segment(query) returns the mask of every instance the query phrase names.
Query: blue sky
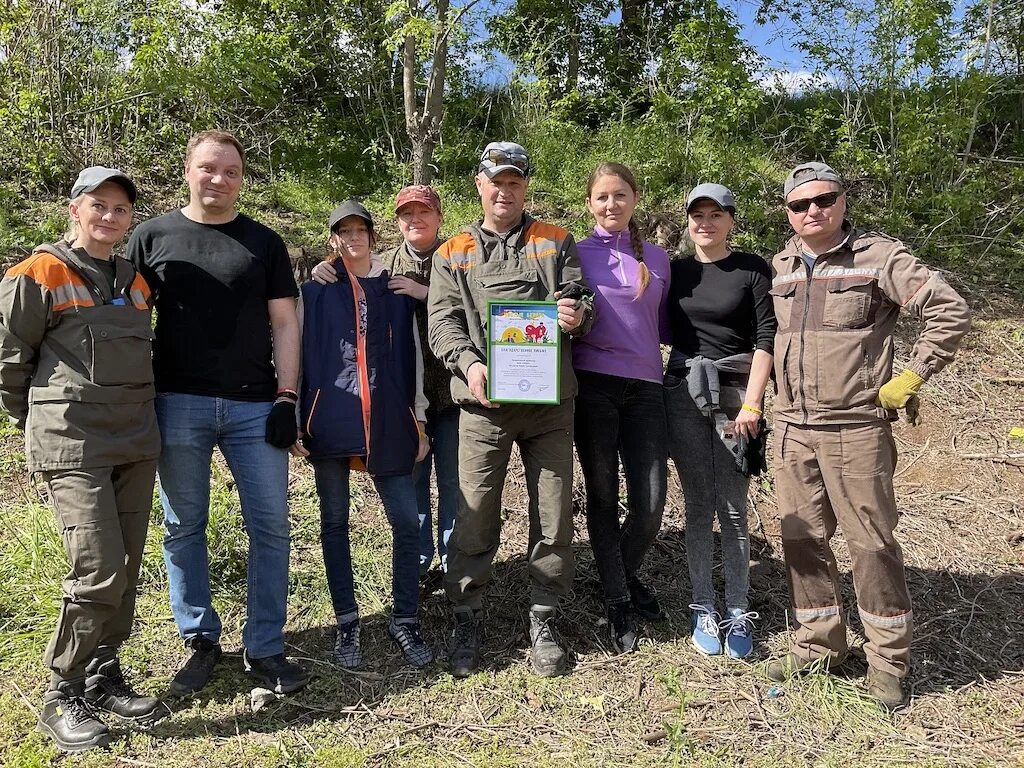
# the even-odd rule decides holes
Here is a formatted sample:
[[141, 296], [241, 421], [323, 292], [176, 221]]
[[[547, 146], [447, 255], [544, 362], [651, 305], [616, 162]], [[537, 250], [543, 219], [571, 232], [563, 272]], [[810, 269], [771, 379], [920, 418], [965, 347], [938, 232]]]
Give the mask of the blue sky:
[[[734, 13], [741, 26], [743, 37], [756, 51], [766, 59], [766, 70], [771, 72], [790, 73], [782, 80], [787, 87], [799, 87], [809, 79], [813, 66], [793, 44], [797, 31], [791, 21], [783, 15], [776, 21], [762, 25], [754, 22], [761, 0], [719, 0], [723, 5]], [[487, 81], [496, 84], [506, 82], [511, 69], [511, 63], [500, 54], [484, 76]], [[961, 20], [968, 0], [952, 0], [955, 21]], [[500, 9], [508, 6], [512, 0], [492, 0], [485, 8]], [[485, 20], [477, 16], [476, 31], [479, 36], [485, 36]], [[617, 10], [609, 18], [609, 22], [616, 23], [618, 16]], [[842, 17], [837, 15], [837, 23], [842, 25]]]

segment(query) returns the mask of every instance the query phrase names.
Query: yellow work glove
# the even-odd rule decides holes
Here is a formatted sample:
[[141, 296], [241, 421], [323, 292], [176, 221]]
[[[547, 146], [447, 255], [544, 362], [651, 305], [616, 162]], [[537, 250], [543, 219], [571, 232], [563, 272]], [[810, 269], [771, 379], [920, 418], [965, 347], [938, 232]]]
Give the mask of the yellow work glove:
[[909, 400], [917, 395], [924, 383], [924, 379], [912, 370], [907, 369], [891, 379], [880, 388], [877, 399], [877, 403], [884, 408], [893, 410], [905, 408]]

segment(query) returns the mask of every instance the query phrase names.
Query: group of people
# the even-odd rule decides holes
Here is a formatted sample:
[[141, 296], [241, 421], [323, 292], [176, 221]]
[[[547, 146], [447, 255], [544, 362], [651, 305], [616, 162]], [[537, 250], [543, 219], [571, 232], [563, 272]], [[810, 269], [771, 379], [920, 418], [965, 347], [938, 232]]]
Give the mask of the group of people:
[[[829, 541], [839, 526], [849, 544], [869, 667], [868, 692], [889, 709], [903, 705], [913, 622], [900, 549], [893, 534], [898, 518], [892, 483], [896, 453], [890, 426], [900, 408], [913, 409], [922, 384], [951, 359], [971, 321], [963, 299], [898, 241], [847, 222], [845, 182], [830, 166], [814, 162], [796, 166], [782, 190], [794, 236], [772, 262], [730, 247], [738, 207], [730, 189], [702, 183], [685, 200], [694, 257], [671, 261], [664, 249], [643, 240], [635, 216], [640, 190], [629, 168], [602, 162], [587, 180], [585, 204], [596, 225], [584, 241], [524, 212], [532, 161], [520, 144], [493, 141], [481, 153], [475, 178], [483, 218], [443, 242], [441, 199], [429, 185], [406, 186], [394, 200], [402, 245], [378, 255], [374, 217], [355, 199], [340, 204], [328, 217], [328, 256], [299, 291], [282, 238], [236, 209], [245, 169], [245, 149], [229, 132], [205, 131], [191, 138], [184, 158], [189, 204], [136, 226], [123, 259], [113, 253], [131, 224], [138, 189], [124, 172], [99, 166], [83, 170], [71, 190], [69, 230], [61, 242], [41, 246], [0, 280], [0, 403], [26, 435], [28, 468], [45, 482], [70, 562], [58, 624], [44, 658], [52, 673], [39, 724], [65, 752], [108, 744], [103, 714], [146, 725], [168, 712], [160, 699], [137, 695], [122, 675], [117, 650], [130, 634], [155, 475], [165, 520], [164, 552], [174, 618], [189, 655], [169, 687], [179, 697], [205, 687], [221, 655], [221, 622], [212, 604], [206, 533], [212, 452], [218, 446], [235, 480], [250, 545], [243, 667], [265, 687], [286, 694], [306, 685], [308, 673], [284, 655], [290, 541], [287, 490], [289, 452], [312, 463], [321, 510], [321, 544], [337, 626], [334, 660], [351, 669], [363, 663], [349, 537], [351, 469], [369, 472], [392, 530], [392, 608], [387, 630], [409, 664], [424, 667], [435, 656], [419, 625], [420, 584], [440, 577], [454, 611], [448, 662], [455, 677], [478, 670], [485, 628], [484, 599], [501, 533], [503, 491], [513, 444], [520, 449], [529, 501], [530, 658], [539, 676], [565, 674], [567, 653], [557, 630], [558, 606], [573, 586], [573, 444], [584, 476], [588, 533], [607, 608], [609, 648], [618, 654], [636, 650], [643, 621], [664, 617], [655, 592], [640, 579], [641, 565], [661, 526], [671, 457], [684, 488], [693, 644], [702, 653], [745, 659], [752, 651], [757, 614], [749, 609], [748, 477], [765, 467], [763, 397], [775, 369], [775, 473], [796, 634], [791, 651], [766, 668], [772, 680], [841, 663], [848, 649], [837, 566]], [[515, 300], [554, 302], [561, 334], [558, 404], [497, 403], [488, 398], [488, 302]], [[893, 329], [902, 307], [924, 322], [907, 367], [893, 376]], [[725, 601], [718, 603], [712, 578], [713, 520], [720, 522]], [[625, 518], [620, 520], [619, 464], [626, 486]], [[431, 469], [437, 476], [436, 530], [431, 501]]]

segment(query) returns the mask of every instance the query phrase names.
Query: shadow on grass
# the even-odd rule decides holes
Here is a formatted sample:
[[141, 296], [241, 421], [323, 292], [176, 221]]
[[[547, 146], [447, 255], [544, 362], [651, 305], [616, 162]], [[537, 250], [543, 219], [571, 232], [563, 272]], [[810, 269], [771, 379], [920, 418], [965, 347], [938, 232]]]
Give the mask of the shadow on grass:
[[[331, 663], [335, 631], [332, 626], [313, 626], [287, 634], [288, 653], [313, 672], [311, 682], [303, 691], [274, 700], [254, 713], [248, 703], [234, 706], [232, 714], [210, 719], [205, 704], [238, 702], [239, 692], [247, 693], [256, 685], [242, 670], [240, 653], [226, 653], [209, 687], [197, 697], [170, 704], [178, 716], [153, 728], [156, 738], [231, 736], [247, 732], [271, 734], [303, 723], [383, 716], [376, 710], [387, 698], [410, 689], [428, 688], [448, 678], [447, 654], [452, 622], [451, 607], [441, 590], [422, 597], [421, 614], [424, 633], [436, 652], [436, 661], [421, 671], [407, 666], [386, 632], [387, 616], [381, 612], [362, 618], [363, 668], [353, 673]], [[909, 682], [914, 696], [955, 689], [984, 677], [991, 680], [1024, 667], [1024, 651], [1018, 639], [1024, 635], [1024, 622], [1017, 607], [1024, 598], [1024, 574], [968, 574], [908, 567], [908, 580], [914, 599], [918, 638], [914, 641], [914, 665]], [[496, 561], [485, 599], [486, 613], [481, 672], [493, 675], [516, 665], [529, 666], [528, 604], [529, 596], [528, 563], [524, 552]], [[689, 588], [683, 530], [669, 526], [660, 533], [640, 576], [656, 591], [667, 616], [665, 621], [646, 624], [644, 633], [658, 644], [689, 641]], [[559, 629], [574, 661], [609, 655], [604, 603], [588, 543], [576, 543], [577, 575], [572, 593], [563, 601]], [[758, 654], [764, 659], [764, 648], [789, 630], [787, 585], [781, 554], [767, 539], [752, 536], [751, 609], [760, 613]], [[855, 633], [861, 633], [851, 574], [843, 572], [844, 611]], [[861, 677], [867, 669], [859, 643], [837, 675], [850, 679]], [[716, 533], [715, 579], [721, 594], [719, 548]], [[385, 717], [401, 718], [401, 713], [383, 713]]]

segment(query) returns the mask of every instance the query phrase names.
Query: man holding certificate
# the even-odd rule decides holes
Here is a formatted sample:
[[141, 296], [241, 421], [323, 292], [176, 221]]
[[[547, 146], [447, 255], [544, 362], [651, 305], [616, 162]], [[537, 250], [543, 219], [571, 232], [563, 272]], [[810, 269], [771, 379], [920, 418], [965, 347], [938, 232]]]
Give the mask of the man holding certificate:
[[543, 677], [565, 673], [565, 653], [553, 629], [559, 598], [570, 590], [574, 574], [571, 501], [572, 481], [573, 399], [577, 390], [568, 337], [585, 335], [593, 320], [592, 293], [583, 280], [574, 239], [565, 229], [537, 221], [523, 212], [531, 165], [524, 147], [510, 142], [491, 142], [481, 156], [475, 181], [481, 200], [484, 218], [441, 246], [435, 254], [428, 299], [429, 342], [434, 353], [453, 372], [452, 397], [461, 406], [459, 462], [461, 499], [449, 550], [445, 587], [456, 613], [450, 659], [452, 675], [463, 677], [473, 673], [479, 664], [483, 625], [483, 596], [500, 539], [502, 493], [513, 442], [520, 447], [530, 500], [529, 574], [531, 583], [530, 633], [532, 668]]

